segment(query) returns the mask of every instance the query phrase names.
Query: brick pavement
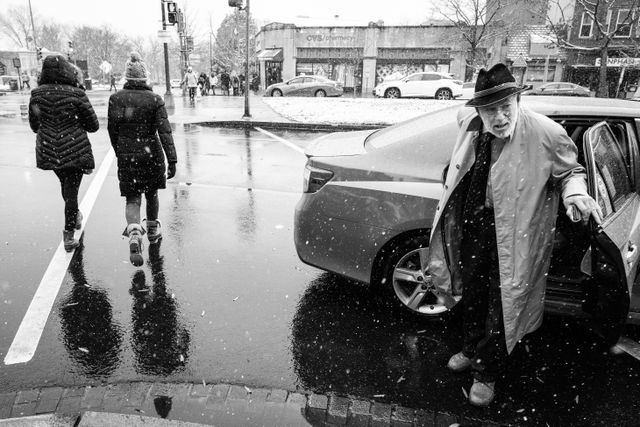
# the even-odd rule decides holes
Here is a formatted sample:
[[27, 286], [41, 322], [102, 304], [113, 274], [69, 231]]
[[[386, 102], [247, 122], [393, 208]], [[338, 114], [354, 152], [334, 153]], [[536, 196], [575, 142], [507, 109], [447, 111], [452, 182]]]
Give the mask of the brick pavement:
[[[305, 394], [277, 389], [249, 388], [241, 385], [223, 384], [199, 384], [134, 382], [97, 386], [75, 387], [50, 387], [0, 394], [0, 427], [30, 425], [90, 426], [97, 425], [164, 425], [269, 426], [320, 426], [403, 427], [407, 426], [446, 427], [454, 425], [467, 426], [498, 426], [490, 422], [466, 419], [455, 415], [410, 408], [397, 405], [330, 394]], [[36, 424], [34, 420], [46, 415], [58, 417], [55, 424]], [[35, 424], [23, 424], [28, 421]]]

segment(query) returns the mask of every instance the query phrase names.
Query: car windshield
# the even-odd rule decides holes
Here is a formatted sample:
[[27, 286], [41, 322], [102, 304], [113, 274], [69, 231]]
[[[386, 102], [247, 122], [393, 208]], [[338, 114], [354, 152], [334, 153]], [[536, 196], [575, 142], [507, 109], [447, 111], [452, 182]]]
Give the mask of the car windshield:
[[404, 141], [411, 140], [418, 137], [424, 137], [425, 133], [425, 127], [429, 129], [430, 142], [438, 142], [450, 136], [454, 138], [457, 131], [456, 114], [460, 106], [455, 105], [435, 112], [413, 118], [398, 124], [377, 131], [370, 135], [365, 141], [365, 146], [368, 151], [379, 149], [395, 143], [401, 140]]

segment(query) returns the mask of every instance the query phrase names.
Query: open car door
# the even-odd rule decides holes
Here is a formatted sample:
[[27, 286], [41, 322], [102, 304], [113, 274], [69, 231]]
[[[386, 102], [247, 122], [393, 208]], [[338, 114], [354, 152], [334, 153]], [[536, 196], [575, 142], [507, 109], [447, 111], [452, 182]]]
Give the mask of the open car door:
[[584, 149], [588, 179], [589, 192], [603, 210], [603, 222], [599, 227], [591, 220], [592, 239], [591, 252], [591, 279], [585, 290], [586, 299], [582, 309], [593, 316], [595, 331], [604, 338], [608, 345], [615, 345], [621, 334], [629, 312], [629, 297], [636, 275], [640, 251], [638, 211], [640, 200], [629, 173], [628, 161], [625, 157], [625, 152], [609, 126], [606, 122], [600, 122], [589, 129], [584, 136]]

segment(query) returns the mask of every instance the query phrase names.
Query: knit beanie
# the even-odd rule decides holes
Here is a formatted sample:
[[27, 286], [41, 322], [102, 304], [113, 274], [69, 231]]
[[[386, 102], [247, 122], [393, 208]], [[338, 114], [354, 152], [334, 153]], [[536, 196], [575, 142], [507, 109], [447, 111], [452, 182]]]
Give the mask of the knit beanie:
[[146, 81], [148, 76], [147, 75], [147, 69], [145, 64], [142, 60], [140, 54], [137, 52], [131, 52], [130, 57], [127, 61], [125, 65], [125, 78], [128, 80]]

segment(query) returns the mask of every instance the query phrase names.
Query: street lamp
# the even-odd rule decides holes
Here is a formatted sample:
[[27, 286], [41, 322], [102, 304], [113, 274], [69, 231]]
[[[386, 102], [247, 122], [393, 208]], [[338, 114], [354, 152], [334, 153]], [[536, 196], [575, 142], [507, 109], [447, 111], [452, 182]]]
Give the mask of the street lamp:
[[245, 70], [245, 75], [244, 106], [244, 114], [241, 118], [251, 118], [249, 106], [249, 56], [249, 34], [250, 12], [250, 0], [246, 0], [246, 6], [242, 7], [242, 0], [228, 0], [229, 6], [238, 8], [238, 10], [245, 10], [246, 14], [246, 29], [245, 33], [246, 47]]

